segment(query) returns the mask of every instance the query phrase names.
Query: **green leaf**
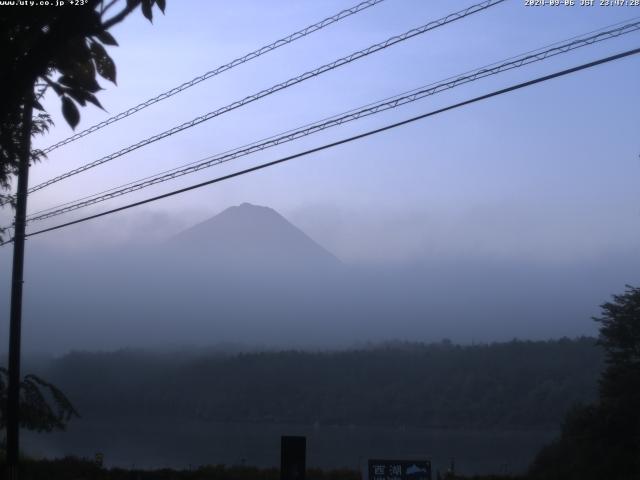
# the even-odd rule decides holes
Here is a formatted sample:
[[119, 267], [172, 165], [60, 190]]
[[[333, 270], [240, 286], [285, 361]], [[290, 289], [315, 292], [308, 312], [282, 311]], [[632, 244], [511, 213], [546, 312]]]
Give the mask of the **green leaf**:
[[[78, 81], [72, 77], [68, 75], [63, 75], [58, 79], [58, 83], [69, 87], [74, 87], [78, 86]], [[58, 93], [60, 95], [63, 93]], [[57, 93], [58, 91], [59, 90], [56, 90]], [[55, 86], [54, 89], [55, 90]]]
[[102, 89], [96, 80], [96, 68], [94, 64], [95, 53], [84, 40], [81, 42], [71, 42], [59, 52], [55, 62], [55, 67], [64, 75], [59, 81], [64, 84], [73, 87], [80, 87], [91, 92], [96, 92]]
[[156, 3], [164, 15], [166, 6], [166, 1], [164, 0], [156, 0]]
[[152, 22], [153, 13], [152, 12], [152, 0], [142, 0], [142, 12], [145, 17], [151, 22]]
[[[96, 92], [102, 89], [95, 79], [95, 72], [92, 76], [84, 75], [78, 77], [74, 74], [69, 74], [65, 70], [65, 75], [61, 76], [58, 80], [59, 84], [75, 89], [81, 89], [90, 92]], [[61, 95], [65, 92], [58, 94]], [[73, 73], [77, 73], [77, 71]]]
[[85, 100], [91, 103], [99, 108], [103, 110], [105, 110], [97, 98], [92, 93], [86, 92], [85, 93]]
[[115, 64], [102, 45], [96, 42], [92, 42], [90, 47], [92, 52], [97, 71], [104, 78], [111, 81], [115, 84], [116, 82], [116, 68]]
[[72, 69], [78, 64], [84, 64], [90, 61], [92, 57], [91, 52], [85, 38], [78, 38], [74, 37], [61, 46], [60, 50], [57, 51], [54, 60], [55, 66], [60, 66], [66, 69]]
[[80, 116], [78, 109], [70, 97], [64, 96], [62, 99], [62, 112], [65, 119], [74, 131], [79, 122]]
[[109, 33], [109, 32], [105, 31], [96, 35], [96, 36], [103, 44], [107, 45], [118, 46], [118, 44], [114, 37]]
[[83, 95], [84, 91], [80, 89], [73, 89], [69, 88], [71, 89], [67, 89], [66, 94], [70, 96], [72, 98], [78, 103], [82, 106], [86, 106], [86, 101]]
[[91, 93], [85, 90], [79, 89], [78, 88], [74, 89], [69, 88], [66, 93], [70, 96], [77, 102], [84, 107], [86, 104], [86, 102], [89, 102], [100, 108], [104, 110], [104, 109], [96, 97]]
[[64, 92], [63, 89], [60, 84], [62, 80], [65, 77], [59, 77], [58, 82], [52, 81], [49, 84], [53, 90], [54, 90], [57, 95], [62, 96]]

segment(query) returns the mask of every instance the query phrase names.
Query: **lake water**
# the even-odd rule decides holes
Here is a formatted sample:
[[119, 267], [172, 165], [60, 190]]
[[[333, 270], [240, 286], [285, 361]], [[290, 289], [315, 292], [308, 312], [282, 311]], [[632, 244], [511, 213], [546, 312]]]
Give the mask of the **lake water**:
[[345, 467], [360, 470], [368, 458], [397, 458], [404, 457], [431, 458], [434, 470], [445, 471], [451, 460], [455, 459], [456, 471], [466, 474], [499, 473], [518, 473], [525, 469], [541, 446], [550, 441], [558, 432], [547, 430], [466, 430], [411, 428], [288, 425], [204, 422], [171, 420], [163, 423], [151, 423], [140, 420], [96, 421], [80, 419], [72, 422], [68, 431], [48, 434], [22, 433], [22, 442], [25, 453], [37, 457], [58, 457], [69, 455], [93, 458], [96, 452], [103, 452], [105, 465], [111, 467], [161, 468], [166, 467], [182, 469], [206, 464], [249, 465], [264, 467], [278, 467], [280, 457], [280, 435], [303, 435], [307, 437], [307, 466], [327, 469]]

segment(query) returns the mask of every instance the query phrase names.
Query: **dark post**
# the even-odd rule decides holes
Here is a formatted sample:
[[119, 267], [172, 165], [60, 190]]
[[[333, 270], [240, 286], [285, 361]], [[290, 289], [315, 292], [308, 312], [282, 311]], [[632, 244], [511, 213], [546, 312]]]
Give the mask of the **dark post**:
[[11, 295], [9, 347], [7, 417], [7, 462], [9, 470], [9, 480], [18, 480], [19, 448], [19, 405], [21, 376], [20, 369], [21, 324], [23, 273], [25, 234], [25, 223], [27, 199], [29, 161], [30, 157], [33, 101], [31, 91], [25, 98], [23, 117], [21, 148], [18, 171], [13, 257]]
[[302, 436], [281, 436], [281, 465], [280, 480], [304, 480], [306, 468], [306, 437]]

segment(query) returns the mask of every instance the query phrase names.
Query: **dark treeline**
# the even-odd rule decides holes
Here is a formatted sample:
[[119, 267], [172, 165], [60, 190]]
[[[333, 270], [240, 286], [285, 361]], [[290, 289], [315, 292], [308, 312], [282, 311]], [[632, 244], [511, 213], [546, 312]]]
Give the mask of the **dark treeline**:
[[486, 345], [458, 346], [446, 341], [436, 344], [393, 343], [345, 351], [325, 352], [290, 351], [246, 353], [217, 353], [207, 352], [155, 353], [125, 350], [108, 353], [71, 353], [50, 363], [42, 373], [64, 391], [84, 418], [99, 419], [134, 416], [152, 419], [187, 418], [217, 421], [318, 424], [323, 425], [374, 425], [467, 428], [557, 428], [572, 405], [593, 401], [597, 391], [597, 378], [602, 368], [602, 355], [593, 338], [548, 341], [516, 341]]

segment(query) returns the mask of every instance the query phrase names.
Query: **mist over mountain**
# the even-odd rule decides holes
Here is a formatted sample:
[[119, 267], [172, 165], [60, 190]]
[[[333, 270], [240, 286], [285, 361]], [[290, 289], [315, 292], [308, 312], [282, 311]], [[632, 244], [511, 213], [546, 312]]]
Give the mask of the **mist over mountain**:
[[272, 208], [244, 203], [240, 205], [229, 207], [217, 215], [174, 236], [165, 245], [186, 259], [196, 259], [232, 269], [291, 268], [309, 269], [336, 266], [340, 264], [338, 259]]
[[[71, 350], [112, 350], [122, 348], [192, 348], [225, 343], [254, 348], [341, 348], [386, 340], [439, 341], [445, 337], [461, 343], [568, 337], [596, 334], [596, 326], [589, 318], [598, 313], [598, 305], [623, 289], [625, 283], [637, 283], [640, 260], [623, 251], [576, 262], [543, 262], [529, 258], [503, 259], [489, 257], [425, 258], [402, 264], [345, 264], [273, 209], [242, 203], [154, 245], [120, 245], [110, 248], [61, 249], [41, 241], [27, 244], [24, 299], [23, 347], [26, 352], [62, 354]], [[5, 268], [0, 289], [7, 300], [1, 327], [8, 332], [9, 268]], [[2, 251], [2, 264], [10, 266], [10, 249]]]

